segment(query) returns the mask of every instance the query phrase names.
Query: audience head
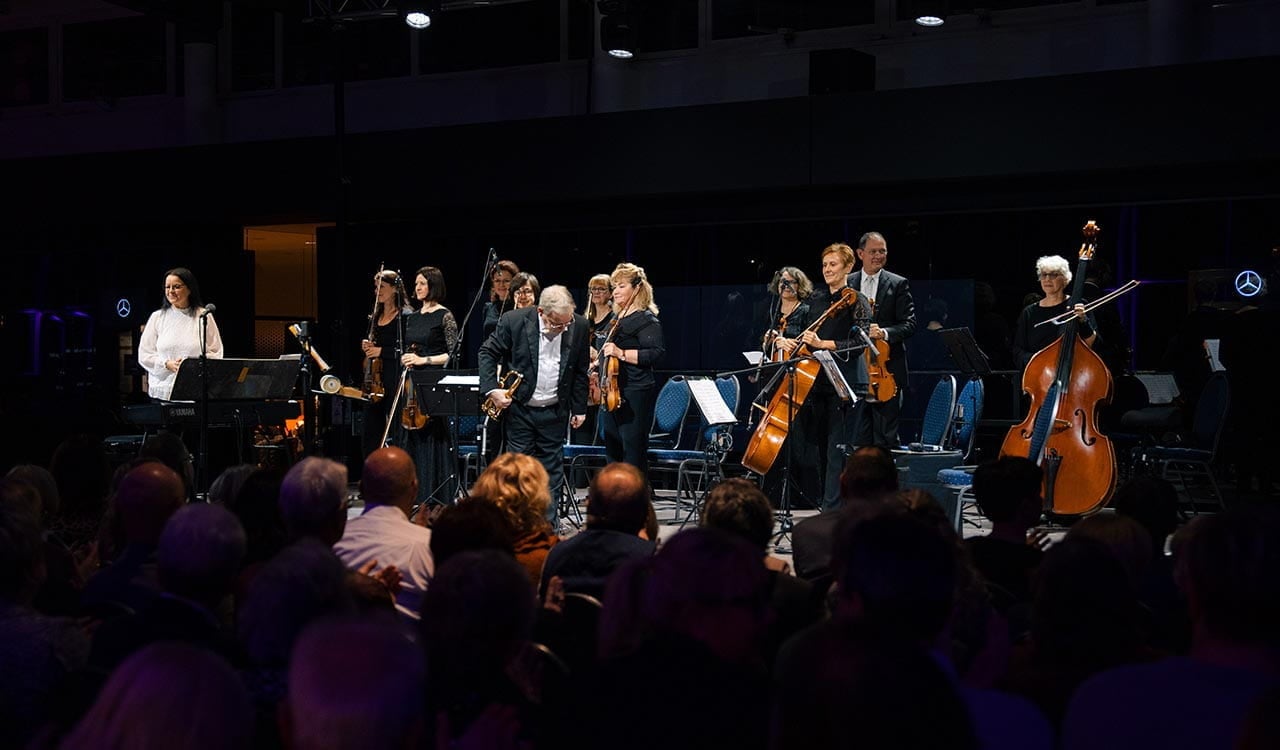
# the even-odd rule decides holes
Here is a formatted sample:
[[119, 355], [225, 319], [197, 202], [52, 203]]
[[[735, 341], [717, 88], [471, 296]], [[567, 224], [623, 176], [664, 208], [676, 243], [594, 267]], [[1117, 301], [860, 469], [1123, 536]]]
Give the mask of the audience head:
[[464, 551], [489, 549], [499, 551], [513, 556], [516, 543], [516, 534], [510, 520], [500, 507], [490, 502], [464, 500], [444, 509], [431, 525], [432, 533], [430, 543], [433, 560], [437, 569], [447, 560]]
[[876, 515], [839, 526], [833, 552], [833, 564], [840, 595], [839, 614], [880, 635], [905, 639], [917, 643], [930, 643], [943, 629], [953, 604], [958, 573], [955, 541], [929, 520], [920, 518], [900, 508], [887, 507]]
[[7, 478], [0, 481], [0, 600], [12, 603], [25, 604], [30, 602], [46, 577], [45, 560], [41, 528], [35, 510], [35, 491], [20, 481]]
[[418, 491], [416, 469], [412, 459], [403, 449], [395, 447], [384, 447], [374, 451], [365, 459], [360, 486], [362, 498], [366, 506], [383, 505], [399, 507], [408, 515]]
[[308, 626], [296, 642], [290, 661], [287, 693], [283, 715], [285, 745], [298, 750], [379, 747], [416, 747], [423, 739], [423, 710], [426, 700], [426, 681], [422, 654], [392, 620], [338, 618], [318, 621]]
[[1153, 557], [1163, 556], [1166, 541], [1180, 525], [1177, 491], [1173, 483], [1164, 478], [1148, 475], [1139, 475], [1131, 478], [1118, 488], [1112, 500], [1112, 505], [1118, 515], [1131, 517], [1146, 529], [1151, 539]]
[[89, 711], [59, 747], [66, 749], [129, 748], [156, 750], [178, 747], [200, 750], [231, 750], [252, 746], [254, 716], [250, 699], [239, 675], [219, 656], [205, 649], [172, 641], [151, 644], [134, 653], [113, 671]]
[[116, 516], [127, 542], [154, 546], [159, 540], [166, 522], [186, 501], [186, 491], [181, 478], [171, 468], [157, 461], [148, 461], [137, 466], [124, 475], [117, 489], [114, 500]]
[[587, 514], [586, 523], [588, 528], [610, 530], [637, 535], [645, 528], [650, 502], [650, 490], [644, 475], [633, 465], [621, 462], [615, 462], [607, 465], [592, 479], [587, 497]]
[[493, 503], [504, 511], [519, 537], [546, 527], [545, 517], [551, 502], [548, 474], [540, 462], [532, 457], [524, 454], [508, 452], [496, 456], [479, 476], [471, 488], [471, 499]]
[[1078, 672], [1087, 673], [1132, 659], [1140, 643], [1136, 593], [1121, 563], [1104, 544], [1086, 536], [1068, 536], [1048, 548], [1034, 575], [1031, 617], [1031, 633], [1039, 657]]
[[1175, 576], [1186, 596], [1193, 623], [1201, 634], [1234, 643], [1280, 645], [1280, 519], [1272, 508], [1256, 508], [1248, 510], [1231, 510], [1216, 515], [1196, 517], [1186, 528], [1186, 534], [1175, 552]]
[[182, 478], [187, 498], [193, 498], [194, 478], [194, 467], [192, 457], [181, 437], [175, 433], [159, 432], [148, 438], [143, 444], [138, 453], [138, 458], [155, 458], [176, 472]]
[[737, 662], [749, 661], [758, 655], [769, 620], [767, 573], [760, 560], [760, 548], [718, 529], [695, 528], [679, 532], [666, 542], [654, 557], [645, 560], [649, 568], [644, 584], [640, 616], [653, 630], [677, 633], [701, 642], [726, 661]]
[[207, 498], [209, 502], [230, 507], [234, 502], [247, 478], [258, 468], [256, 464], [246, 463], [229, 467], [221, 472], [209, 487]]
[[56, 482], [51, 472], [43, 467], [33, 464], [22, 464], [14, 466], [8, 473], [6, 477], [23, 481], [29, 485], [37, 492], [40, 501], [41, 515], [44, 525], [48, 525], [59, 513], [61, 503]]
[[1150, 534], [1134, 519], [1122, 515], [1100, 513], [1082, 519], [1075, 523], [1068, 532], [1067, 537], [1088, 538], [1104, 545], [1122, 566], [1132, 587], [1137, 591], [1144, 578], [1152, 559]]
[[197, 502], [182, 508], [172, 515], [161, 534], [157, 551], [157, 567], [162, 587], [170, 593], [205, 604], [214, 604], [231, 592], [246, 554], [247, 543], [245, 532], [239, 520], [229, 511], [221, 506]]
[[64, 514], [71, 515], [88, 512], [93, 513], [99, 512], [106, 497], [111, 472], [103, 444], [100, 439], [81, 434], [69, 437], [57, 446], [50, 460], [50, 471], [55, 479]]
[[259, 468], [249, 474], [231, 503], [225, 507], [232, 512], [241, 523], [248, 541], [246, 564], [255, 564], [273, 557], [287, 542], [287, 536], [279, 505], [280, 490], [284, 476], [284, 468], [272, 466]]
[[1028, 526], [1033, 525], [1039, 517], [1041, 506], [1040, 501], [1043, 471], [1035, 462], [1025, 457], [1007, 455], [979, 465], [974, 471], [972, 489], [978, 506], [983, 515], [996, 524], [1022, 523]]
[[341, 539], [346, 524], [348, 471], [346, 466], [328, 458], [306, 457], [289, 469], [281, 484], [279, 498], [280, 512], [289, 538], [294, 540], [304, 537], [311, 537], [331, 545]]
[[889, 451], [881, 446], [864, 446], [858, 448], [848, 457], [840, 477], [840, 491], [842, 502], [877, 501], [897, 491], [899, 487], [897, 468]]
[[537, 607], [536, 592], [524, 568], [509, 554], [496, 550], [473, 550], [459, 553], [438, 568], [421, 604], [421, 627], [433, 676], [448, 675], [449, 689], [458, 689], [457, 680], [486, 680], [501, 673], [531, 635]]
[[261, 667], [286, 667], [295, 640], [309, 623], [327, 615], [353, 614], [356, 608], [347, 584], [347, 570], [328, 545], [316, 539], [306, 538], [294, 543], [266, 562], [250, 582], [245, 599], [238, 608], [238, 633], [252, 664]]
[[708, 494], [703, 504], [700, 519], [700, 526], [719, 529], [744, 539], [760, 550], [766, 550], [773, 536], [773, 512], [768, 498], [755, 483], [743, 478], [730, 478], [717, 483]]

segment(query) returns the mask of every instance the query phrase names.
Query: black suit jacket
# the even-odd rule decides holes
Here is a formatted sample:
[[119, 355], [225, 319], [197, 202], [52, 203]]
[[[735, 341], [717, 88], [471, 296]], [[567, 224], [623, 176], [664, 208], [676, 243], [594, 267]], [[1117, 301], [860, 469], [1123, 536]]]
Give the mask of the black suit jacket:
[[[520, 372], [524, 377], [513, 397], [516, 402], [524, 404], [531, 398], [537, 382], [539, 345], [538, 338], [541, 334], [542, 323], [535, 306], [509, 312], [502, 315], [493, 333], [481, 346], [479, 352], [480, 393], [485, 394], [499, 387], [495, 370], [500, 363], [506, 369]], [[571, 324], [561, 337], [560, 371], [557, 386], [559, 405], [568, 406], [570, 414], [585, 414], [587, 405], [588, 339], [588, 326], [585, 317], [575, 313]]]
[[[908, 280], [883, 268], [879, 275], [872, 321], [887, 331], [890, 346], [889, 369], [901, 389], [909, 384], [905, 340], [914, 334], [916, 327], [914, 304]], [[861, 294], [863, 275], [860, 270], [848, 275], [847, 284]]]

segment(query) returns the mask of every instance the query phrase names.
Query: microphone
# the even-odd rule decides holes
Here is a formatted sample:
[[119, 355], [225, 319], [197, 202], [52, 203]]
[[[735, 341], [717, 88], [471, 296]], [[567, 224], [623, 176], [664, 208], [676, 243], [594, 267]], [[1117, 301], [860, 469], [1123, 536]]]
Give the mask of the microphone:
[[781, 279], [780, 284], [780, 289], [792, 289], [793, 287], [792, 282], [786, 279]]
[[216, 312], [217, 308], [215, 304], [210, 303], [210, 304], [205, 305], [203, 312], [200, 315], [201, 318], [211, 315]]

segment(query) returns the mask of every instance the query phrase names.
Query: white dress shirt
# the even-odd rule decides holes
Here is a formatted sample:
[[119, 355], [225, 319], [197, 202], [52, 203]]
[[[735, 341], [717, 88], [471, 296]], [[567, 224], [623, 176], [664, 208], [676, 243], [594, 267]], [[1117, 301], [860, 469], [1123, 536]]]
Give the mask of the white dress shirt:
[[538, 374], [534, 391], [528, 402], [528, 406], [543, 407], [554, 405], [558, 402], [558, 385], [561, 356], [561, 343], [564, 332], [563, 328], [551, 337], [547, 328], [543, 325], [539, 337], [539, 355]]
[[395, 607], [402, 616], [417, 621], [422, 598], [434, 573], [434, 564], [430, 549], [431, 530], [412, 523], [400, 508], [389, 505], [371, 505], [362, 515], [347, 522], [343, 536], [333, 547], [335, 553], [348, 568], [355, 570], [372, 560], [377, 560], [377, 570], [393, 565], [399, 570], [401, 577], [400, 589], [395, 596]]

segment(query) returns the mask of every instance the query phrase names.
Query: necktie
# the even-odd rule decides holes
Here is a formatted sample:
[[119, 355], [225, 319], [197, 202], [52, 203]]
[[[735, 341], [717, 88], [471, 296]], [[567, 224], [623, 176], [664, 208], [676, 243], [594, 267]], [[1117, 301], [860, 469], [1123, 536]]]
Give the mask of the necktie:
[[862, 291], [863, 295], [873, 302], [875, 301], [876, 279], [872, 276], [863, 275]]

